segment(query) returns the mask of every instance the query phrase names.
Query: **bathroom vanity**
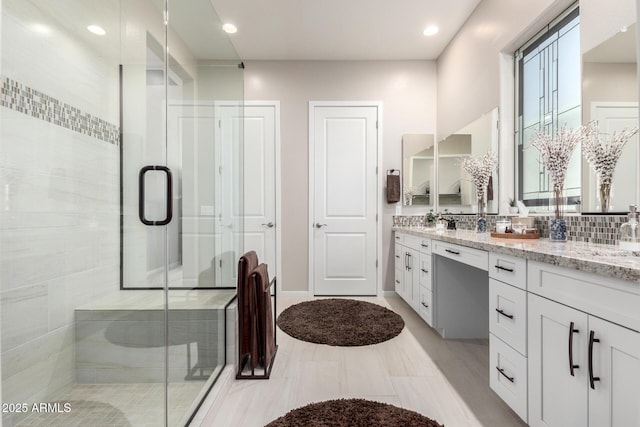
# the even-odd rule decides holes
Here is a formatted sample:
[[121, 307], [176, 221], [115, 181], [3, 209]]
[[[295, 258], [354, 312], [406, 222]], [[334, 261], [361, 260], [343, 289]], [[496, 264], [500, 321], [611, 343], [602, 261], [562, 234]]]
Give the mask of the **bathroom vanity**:
[[490, 387], [530, 426], [640, 426], [640, 389], [637, 385], [640, 375], [640, 256], [611, 246], [578, 242], [553, 243], [548, 240], [505, 240], [465, 230], [448, 231], [408, 227], [395, 227], [396, 290], [420, 315], [425, 321], [445, 338], [488, 338], [490, 355]]

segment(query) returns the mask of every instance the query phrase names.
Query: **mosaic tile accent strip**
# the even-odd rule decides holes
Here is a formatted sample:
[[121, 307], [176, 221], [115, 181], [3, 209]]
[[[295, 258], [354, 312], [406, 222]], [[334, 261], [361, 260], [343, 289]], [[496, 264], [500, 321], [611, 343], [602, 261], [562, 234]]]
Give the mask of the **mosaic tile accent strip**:
[[10, 109], [65, 128], [115, 145], [119, 145], [120, 133], [119, 126], [110, 123], [100, 118], [84, 112], [77, 108], [65, 103], [46, 94], [24, 85], [5, 76], [0, 76], [1, 85], [0, 92], [0, 105]]
[[[628, 221], [626, 215], [573, 215], [566, 216], [568, 240], [592, 243], [614, 245], [618, 243], [620, 225]], [[454, 219], [458, 229], [467, 230], [474, 230], [476, 225], [476, 215], [445, 215], [446, 218]], [[424, 216], [413, 216], [393, 216], [393, 226], [423, 226]], [[542, 238], [549, 238], [549, 220], [552, 216], [535, 216], [535, 225]], [[495, 228], [496, 221], [504, 219], [509, 220], [510, 216], [487, 215], [487, 226], [490, 230]]]

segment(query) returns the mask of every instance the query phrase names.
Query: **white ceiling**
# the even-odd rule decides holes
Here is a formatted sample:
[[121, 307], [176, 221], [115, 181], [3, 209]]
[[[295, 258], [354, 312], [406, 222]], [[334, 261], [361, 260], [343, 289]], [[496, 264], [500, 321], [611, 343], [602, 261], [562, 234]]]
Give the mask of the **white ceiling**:
[[[222, 22], [231, 22], [238, 28], [238, 32], [229, 36], [240, 58], [244, 60], [432, 60], [437, 58], [481, 0], [253, 0], [211, 0]], [[426, 37], [421, 33], [428, 25], [437, 25], [441, 31], [434, 36]]]

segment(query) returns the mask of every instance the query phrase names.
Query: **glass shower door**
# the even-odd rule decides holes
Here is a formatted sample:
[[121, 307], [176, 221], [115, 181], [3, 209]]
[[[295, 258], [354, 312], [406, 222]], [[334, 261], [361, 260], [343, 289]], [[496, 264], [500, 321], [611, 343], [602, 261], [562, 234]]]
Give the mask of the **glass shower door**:
[[[222, 27], [209, 0], [176, 1], [152, 2], [153, 7], [165, 17], [162, 26], [147, 26], [143, 40], [126, 40], [127, 61], [123, 61], [122, 84], [123, 113], [122, 176], [122, 290], [134, 294], [149, 295], [147, 301], [155, 301], [151, 311], [163, 317], [165, 404], [168, 425], [183, 425], [187, 423], [225, 365], [225, 320], [226, 308], [235, 295], [236, 261], [242, 249], [242, 124], [243, 72], [241, 64]], [[235, 113], [229, 118], [222, 106], [230, 106]], [[141, 33], [127, 30], [126, 35]]]
[[[169, 0], [168, 5], [167, 49], [169, 53], [167, 64], [169, 78], [174, 72], [176, 82], [180, 79], [182, 90], [168, 82], [166, 118], [167, 163], [176, 177], [174, 187], [175, 211], [180, 213], [174, 219], [174, 232], [169, 229], [168, 254], [177, 254], [174, 262], [168, 262], [169, 276], [167, 304], [168, 316], [167, 398], [169, 425], [180, 425], [187, 422], [221, 372], [226, 362], [225, 309], [235, 296], [237, 260], [242, 250], [243, 215], [242, 194], [242, 126], [243, 68], [209, 0]], [[231, 105], [235, 114], [234, 119], [224, 115], [222, 105]]]

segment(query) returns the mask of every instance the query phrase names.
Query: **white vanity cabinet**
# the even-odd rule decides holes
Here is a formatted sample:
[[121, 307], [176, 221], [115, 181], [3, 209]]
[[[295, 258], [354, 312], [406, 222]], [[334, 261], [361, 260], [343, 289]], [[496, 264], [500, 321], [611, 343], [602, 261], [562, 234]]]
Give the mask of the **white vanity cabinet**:
[[420, 246], [419, 270], [418, 274], [419, 280], [419, 298], [418, 313], [429, 326], [434, 326], [433, 321], [433, 315], [434, 311], [433, 302], [432, 276], [431, 244], [430, 240], [421, 239]]
[[405, 233], [395, 232], [395, 279], [394, 289], [427, 323], [431, 324], [432, 313], [431, 294], [431, 240]]
[[441, 237], [435, 235], [426, 240], [413, 234], [396, 232], [396, 290], [419, 313], [422, 318], [445, 338], [489, 338], [489, 386], [528, 424], [535, 427], [640, 427], [640, 289], [636, 266], [624, 271], [624, 265], [636, 265], [633, 258], [623, 262], [589, 261], [581, 251], [591, 251], [596, 258], [599, 248], [546, 248], [544, 243], [539, 251], [521, 251], [490, 240], [485, 242], [463, 232]]
[[526, 281], [526, 259], [501, 254], [489, 253], [489, 318], [490, 386], [523, 420], [527, 421], [527, 395], [528, 387], [527, 364], [527, 304]]
[[[528, 332], [529, 422], [531, 426], [560, 427], [582, 426], [613, 427], [640, 426], [640, 386], [640, 333], [625, 326], [636, 326], [632, 318], [638, 313], [624, 312], [640, 299], [637, 286], [626, 282], [534, 262], [529, 266], [528, 283], [530, 292], [528, 296]], [[601, 317], [613, 311], [619, 311], [617, 318], [629, 320], [629, 324], [616, 324]], [[578, 293], [571, 296], [570, 288]], [[616, 299], [618, 303], [610, 306]]]

